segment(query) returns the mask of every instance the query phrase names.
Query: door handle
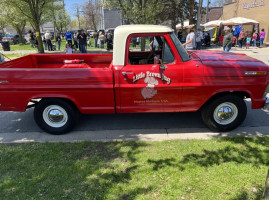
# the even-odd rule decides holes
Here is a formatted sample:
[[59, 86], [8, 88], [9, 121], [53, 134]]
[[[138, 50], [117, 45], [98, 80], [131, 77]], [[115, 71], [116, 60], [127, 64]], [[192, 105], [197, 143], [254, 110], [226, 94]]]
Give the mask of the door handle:
[[168, 67], [164, 65], [162, 65], [161, 64], [160, 69], [167, 69]]
[[123, 76], [135, 74], [134, 72], [122, 72], [122, 74]]

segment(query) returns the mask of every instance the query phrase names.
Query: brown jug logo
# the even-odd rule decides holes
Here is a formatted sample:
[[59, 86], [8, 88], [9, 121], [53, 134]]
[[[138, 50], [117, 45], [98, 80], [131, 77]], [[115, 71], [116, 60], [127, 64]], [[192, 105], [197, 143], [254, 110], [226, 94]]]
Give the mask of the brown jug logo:
[[145, 78], [144, 82], [148, 85], [146, 87], [141, 89], [141, 94], [144, 99], [152, 99], [156, 94], [157, 96], [157, 91], [155, 88], [155, 86], [159, 84], [158, 80], [155, 78], [157, 78], [163, 81], [167, 82], [168, 85], [172, 84], [171, 83], [171, 79], [167, 77], [163, 74], [158, 73], [154, 73], [147, 71], [146, 74], [142, 72], [138, 74], [133, 77], [133, 81], [134, 83], [141, 79]]

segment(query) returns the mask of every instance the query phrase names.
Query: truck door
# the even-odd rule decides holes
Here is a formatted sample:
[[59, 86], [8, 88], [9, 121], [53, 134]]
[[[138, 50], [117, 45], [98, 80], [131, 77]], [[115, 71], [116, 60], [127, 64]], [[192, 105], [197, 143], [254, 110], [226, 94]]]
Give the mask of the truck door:
[[119, 73], [121, 108], [121, 113], [148, 112], [178, 112], [180, 107], [182, 89], [183, 75], [183, 66], [173, 45], [168, 45], [172, 43], [171, 39], [168, 34], [157, 34], [145, 35], [141, 36], [134, 35], [130, 36], [127, 41], [127, 45], [125, 65]]

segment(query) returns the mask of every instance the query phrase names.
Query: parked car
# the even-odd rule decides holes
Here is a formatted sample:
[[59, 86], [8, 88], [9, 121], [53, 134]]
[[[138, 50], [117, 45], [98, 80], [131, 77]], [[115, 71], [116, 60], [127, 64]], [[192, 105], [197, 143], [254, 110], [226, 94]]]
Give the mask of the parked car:
[[2, 41], [2, 39], [4, 36], [4, 34], [2, 33], [0, 33], [0, 41]]
[[10, 34], [5, 35], [2, 39], [2, 42], [10, 42], [10, 44], [18, 44], [19, 42], [19, 35], [15, 34], [17, 35]]
[[99, 35], [101, 31], [102, 33], [103, 34], [105, 35], [105, 30], [103, 29], [101, 29], [96, 32], [98, 33]]
[[105, 30], [106, 34], [109, 30], [112, 34], [113, 36], [114, 34], [114, 32], [115, 28], [108, 28]]
[[92, 38], [93, 38], [93, 36], [94, 30], [87, 30], [88, 35]]
[[[252, 109], [266, 108], [269, 104], [269, 97], [265, 98], [269, 92], [269, 66], [258, 60], [241, 53], [235, 53], [219, 51], [186, 51], [183, 47], [171, 28], [165, 26], [147, 25], [128, 25], [116, 27], [114, 38], [114, 49], [113, 54], [36, 54], [23, 57], [0, 64], [0, 111], [24, 111], [28, 108], [35, 107], [34, 118], [38, 126], [47, 132], [54, 134], [63, 134], [71, 130], [79, 120], [79, 113], [92, 114], [175, 112], [194, 112], [200, 110], [202, 119], [211, 130], [219, 132], [226, 132], [236, 128], [245, 120], [247, 113], [247, 108], [244, 98], [251, 98]], [[151, 47], [145, 50], [133, 49], [132, 38], [142, 37], [141, 42], [148, 37], [152, 38]]]

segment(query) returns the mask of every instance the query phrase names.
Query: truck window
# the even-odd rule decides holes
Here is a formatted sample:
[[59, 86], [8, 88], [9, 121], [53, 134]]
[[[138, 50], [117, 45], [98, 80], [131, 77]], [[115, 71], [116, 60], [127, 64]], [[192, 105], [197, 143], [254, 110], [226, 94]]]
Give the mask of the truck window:
[[128, 60], [129, 64], [134, 65], [143, 65], [148, 64], [150, 65], [159, 63], [159, 60], [162, 59], [164, 63], [168, 64], [169, 63], [173, 63], [175, 59], [175, 58], [170, 48], [170, 47], [163, 36], [150, 36], [148, 37], [135, 37], [131, 38], [129, 45], [129, 56]]
[[184, 48], [181, 43], [173, 32], [172, 34], [171, 32], [170, 36], [174, 43], [175, 47], [176, 47], [179, 54], [183, 62], [188, 61], [190, 60], [190, 56], [189, 55]]

